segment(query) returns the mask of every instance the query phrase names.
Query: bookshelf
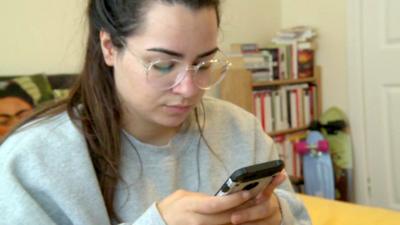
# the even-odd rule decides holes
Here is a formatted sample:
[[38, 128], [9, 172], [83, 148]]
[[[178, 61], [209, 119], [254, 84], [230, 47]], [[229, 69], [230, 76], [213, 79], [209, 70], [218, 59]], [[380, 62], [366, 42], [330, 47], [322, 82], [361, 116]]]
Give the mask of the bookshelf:
[[[316, 87], [317, 95], [317, 110], [316, 115], [317, 119], [321, 115], [322, 105], [321, 67], [317, 66], [314, 69], [314, 76], [309, 78], [305, 78], [282, 80], [256, 82], [252, 82], [252, 76], [250, 71], [240, 66], [243, 64], [237, 59], [232, 59], [235, 66], [228, 73], [225, 79], [221, 83], [219, 97], [222, 99], [230, 102], [241, 107], [246, 110], [254, 114], [253, 91], [257, 89], [279, 88], [283, 86], [301, 84], [307, 83], [312, 84]], [[267, 133], [272, 137], [282, 135], [303, 131], [308, 129], [307, 125], [298, 127], [279, 130]]]
[[253, 113], [253, 105], [252, 94], [253, 90], [252, 85], [253, 87], [251, 72], [243, 68], [238, 67], [230, 69], [224, 79], [221, 83], [219, 87], [219, 97], [222, 99], [230, 102], [241, 107], [251, 113]]
[[[305, 84], [311, 84], [316, 87], [317, 103], [315, 119], [320, 117], [322, 108], [322, 100], [321, 69], [318, 65], [314, 67], [314, 76], [309, 78], [305, 78], [282, 80], [255, 82], [252, 81], [252, 75], [250, 71], [241, 66], [241, 62], [237, 59], [233, 59], [234, 65], [236, 64], [228, 73], [225, 79], [221, 83], [219, 97], [224, 100], [231, 102], [254, 114], [254, 108], [253, 91], [258, 89], [271, 88], [277, 88], [292, 85]], [[287, 172], [294, 187], [297, 192], [303, 192], [303, 187], [304, 183], [302, 175], [301, 163], [301, 157], [297, 154], [293, 148], [293, 143], [299, 140], [308, 128], [308, 124], [302, 126], [291, 128], [278, 130], [266, 133], [273, 138], [278, 145], [280, 158], [285, 161]]]
[[300, 193], [302, 190], [303, 179], [302, 156], [297, 152], [296, 143], [306, 138], [308, 130], [312, 122], [319, 119], [322, 109], [321, 67], [315, 65], [315, 52], [317, 48], [316, 38], [316, 31], [310, 27], [303, 26], [280, 30], [267, 46], [260, 47], [254, 43], [235, 43], [231, 45], [231, 52], [229, 56], [233, 66], [220, 86], [219, 98], [237, 105], [254, 114], [260, 122], [264, 131], [273, 139], [280, 158], [285, 161], [285, 167], [292, 182]]

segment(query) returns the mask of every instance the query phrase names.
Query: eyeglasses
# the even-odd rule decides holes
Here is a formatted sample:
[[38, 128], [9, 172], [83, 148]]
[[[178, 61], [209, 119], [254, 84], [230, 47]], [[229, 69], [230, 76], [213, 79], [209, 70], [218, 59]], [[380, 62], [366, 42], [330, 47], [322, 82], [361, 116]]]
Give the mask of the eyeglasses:
[[187, 74], [191, 74], [194, 84], [199, 88], [203, 90], [209, 89], [222, 81], [232, 63], [228, 61], [226, 56], [219, 50], [217, 51], [212, 59], [200, 62], [195, 65], [188, 65], [184, 61], [177, 59], [165, 59], [167, 60], [160, 59], [147, 63], [136, 53], [126, 46], [125, 47], [129, 53], [138, 59], [145, 69], [147, 80], [151, 85], [162, 90], [168, 90], [178, 85], [185, 78]]

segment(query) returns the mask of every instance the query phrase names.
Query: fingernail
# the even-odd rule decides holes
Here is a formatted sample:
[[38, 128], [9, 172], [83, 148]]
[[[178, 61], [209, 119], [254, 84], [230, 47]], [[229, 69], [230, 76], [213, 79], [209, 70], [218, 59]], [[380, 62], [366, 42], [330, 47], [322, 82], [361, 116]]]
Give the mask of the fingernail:
[[241, 219], [241, 216], [238, 214], [233, 214], [231, 220], [232, 223], [235, 224], [239, 224]]

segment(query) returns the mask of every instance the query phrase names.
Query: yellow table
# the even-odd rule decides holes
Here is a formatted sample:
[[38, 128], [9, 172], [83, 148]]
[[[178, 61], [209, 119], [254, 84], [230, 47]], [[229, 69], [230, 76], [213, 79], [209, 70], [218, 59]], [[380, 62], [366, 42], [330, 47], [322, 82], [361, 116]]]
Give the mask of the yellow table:
[[375, 207], [371, 207], [348, 203], [343, 202], [324, 199], [322, 198], [298, 194], [303, 201], [309, 213], [311, 218], [314, 225], [400, 225], [400, 212]]

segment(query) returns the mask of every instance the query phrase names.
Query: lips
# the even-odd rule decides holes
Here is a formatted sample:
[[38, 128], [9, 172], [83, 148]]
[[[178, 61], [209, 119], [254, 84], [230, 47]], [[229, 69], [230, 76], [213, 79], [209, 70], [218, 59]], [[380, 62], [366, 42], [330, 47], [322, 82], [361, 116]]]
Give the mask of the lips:
[[166, 105], [165, 107], [168, 112], [175, 114], [181, 114], [189, 112], [192, 108], [192, 106], [188, 105]]

